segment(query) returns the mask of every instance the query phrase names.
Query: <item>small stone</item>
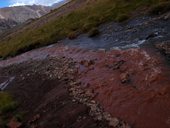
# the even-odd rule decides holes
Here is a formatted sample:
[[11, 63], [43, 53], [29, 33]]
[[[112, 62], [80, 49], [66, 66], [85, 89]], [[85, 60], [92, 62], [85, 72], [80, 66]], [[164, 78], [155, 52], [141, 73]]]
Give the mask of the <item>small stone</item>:
[[126, 83], [130, 82], [130, 77], [129, 73], [123, 73], [120, 75], [121, 83], [125, 84], [123, 83]]
[[165, 15], [163, 19], [165, 20], [169, 20], [170, 18], [170, 13], [166, 14], [168, 15]]
[[120, 121], [116, 118], [112, 118], [109, 123], [110, 126], [115, 127], [119, 125]]
[[97, 103], [93, 100], [89, 102], [93, 103], [91, 104], [93, 104]]
[[154, 38], [159, 35], [157, 34], [159, 33], [153, 33], [149, 34], [146, 38], [146, 40], [153, 38]]
[[123, 60], [121, 60], [113, 64], [110, 68], [114, 69], [112, 70], [120, 69], [120, 67], [126, 62]]

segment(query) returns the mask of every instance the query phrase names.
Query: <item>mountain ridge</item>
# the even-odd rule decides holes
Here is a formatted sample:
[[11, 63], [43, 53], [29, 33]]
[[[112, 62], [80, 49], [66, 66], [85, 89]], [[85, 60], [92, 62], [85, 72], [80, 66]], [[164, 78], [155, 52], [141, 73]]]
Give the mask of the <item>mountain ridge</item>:
[[9, 19], [13, 20], [19, 23], [25, 22], [27, 20], [33, 18], [38, 18], [49, 12], [50, 12], [51, 8], [47, 6], [35, 5], [30, 6], [26, 5], [28, 6], [21, 6], [13, 7], [9, 7], [1, 8], [0, 11], [0, 19], [7, 19], [5, 20]]
[[0, 33], [3, 33], [5, 31], [25, 22], [29, 22], [33, 20], [41, 17], [53, 10], [60, 7], [61, 6], [69, 2], [71, 0], [63, 0], [63, 1], [56, 3], [51, 6], [35, 5], [16, 6], [12, 7], [8, 7], [0, 8]]

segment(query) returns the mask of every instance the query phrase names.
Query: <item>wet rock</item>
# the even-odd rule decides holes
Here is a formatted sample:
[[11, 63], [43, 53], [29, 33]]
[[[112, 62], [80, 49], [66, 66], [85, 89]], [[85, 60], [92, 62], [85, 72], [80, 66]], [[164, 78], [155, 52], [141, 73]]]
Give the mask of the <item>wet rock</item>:
[[152, 33], [147, 36], [146, 39], [147, 40], [154, 38], [158, 36], [158, 33], [156, 32], [154, 33]]

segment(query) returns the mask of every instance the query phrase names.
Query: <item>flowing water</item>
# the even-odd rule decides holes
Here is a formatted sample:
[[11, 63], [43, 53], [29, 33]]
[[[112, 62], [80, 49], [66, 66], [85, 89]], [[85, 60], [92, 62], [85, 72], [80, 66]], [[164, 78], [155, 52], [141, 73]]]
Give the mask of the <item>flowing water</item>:
[[143, 45], [144, 44], [154, 43], [156, 42], [165, 41], [170, 39], [170, 23], [169, 25], [170, 20], [164, 20], [163, 18], [157, 17], [158, 18], [150, 17], [137, 17], [137, 18], [127, 21], [129, 22], [122, 23], [118, 23], [112, 22], [114, 23], [108, 23], [98, 28], [101, 32], [99, 36], [93, 38], [89, 38], [86, 34], [81, 35], [76, 39], [72, 40], [66, 39], [62, 41], [60, 41], [66, 45], [73, 46], [78, 46], [82, 48], [95, 49], [107, 49], [105, 50], [114, 49], [122, 49], [133, 48], [137, 48]]

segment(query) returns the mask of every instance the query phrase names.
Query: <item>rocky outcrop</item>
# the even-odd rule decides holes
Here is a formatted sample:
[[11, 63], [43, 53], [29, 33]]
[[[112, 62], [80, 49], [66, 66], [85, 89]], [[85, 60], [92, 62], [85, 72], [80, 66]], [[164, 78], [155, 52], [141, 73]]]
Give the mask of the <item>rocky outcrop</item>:
[[14, 21], [18, 23], [20, 23], [24, 22], [29, 19], [33, 19], [38, 18], [48, 13], [51, 9], [50, 7], [35, 5], [31, 6], [26, 6], [10, 7], [0, 9], [0, 19], [4, 19], [7, 20], [9, 19]]
[[40, 17], [50, 12], [51, 8], [51, 7], [42, 6], [34, 5], [32, 6], [25, 6], [11, 7], [1, 8], [0, 11], [0, 33], [4, 32], [4, 31], [14, 27], [17, 25], [27, 21], [31, 19], [35, 19]]
[[6, 30], [16, 26], [17, 25], [19, 24], [15, 21], [8, 19], [9, 20], [4, 19], [0, 19], [0, 33], [1, 33]]

